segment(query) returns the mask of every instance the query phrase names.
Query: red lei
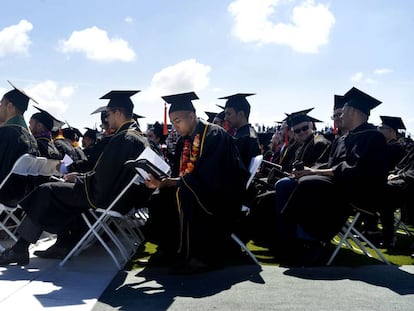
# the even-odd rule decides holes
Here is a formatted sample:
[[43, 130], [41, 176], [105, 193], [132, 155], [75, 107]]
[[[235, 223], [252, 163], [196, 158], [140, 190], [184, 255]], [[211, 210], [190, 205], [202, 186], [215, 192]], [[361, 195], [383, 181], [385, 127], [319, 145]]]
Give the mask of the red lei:
[[184, 139], [184, 144], [182, 153], [181, 158], [180, 174], [178, 175], [181, 177], [187, 174], [187, 173], [191, 173], [194, 169], [195, 163], [199, 155], [200, 149], [200, 134], [197, 134], [194, 139], [194, 140], [191, 146], [191, 139], [189, 138]]

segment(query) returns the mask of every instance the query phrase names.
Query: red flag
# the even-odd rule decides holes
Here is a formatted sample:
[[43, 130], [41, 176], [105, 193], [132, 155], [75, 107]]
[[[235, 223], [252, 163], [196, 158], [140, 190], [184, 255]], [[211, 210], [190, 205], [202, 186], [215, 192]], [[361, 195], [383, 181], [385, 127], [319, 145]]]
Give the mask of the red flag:
[[164, 118], [163, 131], [163, 135], [168, 135], [167, 119], [167, 106], [165, 102], [164, 104]]

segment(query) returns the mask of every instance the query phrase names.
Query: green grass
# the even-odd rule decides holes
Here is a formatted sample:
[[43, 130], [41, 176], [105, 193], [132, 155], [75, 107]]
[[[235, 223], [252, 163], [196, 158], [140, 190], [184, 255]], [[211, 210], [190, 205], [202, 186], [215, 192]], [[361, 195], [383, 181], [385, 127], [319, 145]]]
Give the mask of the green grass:
[[[399, 231], [397, 234], [397, 243], [395, 248], [390, 250], [384, 249], [380, 249], [386, 259], [392, 264], [400, 266], [403, 265], [410, 265], [414, 264], [414, 260], [410, 256], [413, 251], [410, 247], [414, 241], [414, 236], [409, 236]], [[384, 264], [379, 259], [373, 250], [368, 247], [368, 250], [373, 257], [368, 257], [361, 253], [342, 246], [331, 265], [332, 266], [348, 266], [352, 267], [364, 265]], [[279, 266], [279, 264], [273, 255], [269, 251], [268, 249], [254, 244], [251, 240], [248, 244], [249, 249], [253, 252], [262, 265], [270, 265]], [[131, 269], [143, 267], [141, 266], [138, 261], [144, 261], [149, 259], [151, 255], [155, 253], [157, 248], [157, 245], [147, 242], [140, 247], [136, 255], [127, 268]], [[336, 246], [335, 242], [331, 242], [331, 244], [327, 246], [325, 252], [328, 259], [333, 252]], [[414, 229], [410, 227], [410, 231], [414, 234]]]

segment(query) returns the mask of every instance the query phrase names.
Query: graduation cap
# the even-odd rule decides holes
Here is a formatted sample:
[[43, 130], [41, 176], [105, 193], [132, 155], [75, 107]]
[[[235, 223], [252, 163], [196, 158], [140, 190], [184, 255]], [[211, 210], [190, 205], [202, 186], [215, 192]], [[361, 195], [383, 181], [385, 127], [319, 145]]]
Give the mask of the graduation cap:
[[78, 130], [80, 129], [75, 128], [68, 126], [70, 127], [64, 128], [62, 130], [62, 134], [65, 138], [76, 141], [81, 137], [83, 137], [83, 134]]
[[212, 123], [214, 119], [217, 115], [219, 113], [215, 112], [211, 112], [205, 111], [205, 112], [208, 117], [207, 121], [211, 123]]
[[92, 114], [101, 113], [101, 122], [104, 123], [107, 116], [106, 107], [108, 106], [102, 106], [98, 108], [91, 113], [92, 116]]
[[12, 84], [8, 79], [7, 81], [14, 89], [4, 94], [3, 97], [7, 98], [9, 101], [13, 103], [13, 105], [23, 112], [27, 110], [28, 106], [28, 103], [30, 99], [34, 101], [35, 103], [39, 105], [39, 103], [29, 96], [21, 89]]
[[108, 99], [110, 100], [107, 106], [107, 107], [120, 108], [124, 108], [128, 110], [126, 111], [132, 111], [134, 106], [134, 105], [130, 97], [135, 94], [141, 91], [139, 90], [113, 90], [99, 98], [102, 99]]
[[246, 98], [247, 97], [253, 95], [255, 95], [255, 93], [238, 93], [231, 95], [227, 96], [218, 98], [219, 99], [225, 99], [227, 100], [224, 108], [232, 108], [238, 111], [244, 111], [246, 116], [248, 117], [250, 113], [250, 105]]
[[96, 140], [97, 136], [98, 136], [99, 132], [97, 129], [93, 129], [86, 127], [85, 126], [86, 131], [84, 132], [83, 137], [88, 137], [94, 140]]
[[343, 107], [345, 103], [345, 96], [339, 95], [334, 95], [334, 110], [338, 109], [343, 108]]
[[345, 99], [345, 105], [343, 106], [350, 106], [355, 108], [359, 110], [368, 115], [370, 114], [370, 110], [382, 103], [382, 102], [369, 95], [354, 87], [353, 87], [344, 95]]
[[258, 139], [260, 144], [263, 145], [269, 145], [271, 139], [274, 133], [270, 132], [259, 132], [258, 134], [257, 132]]
[[289, 114], [285, 113], [287, 117], [282, 121], [286, 121], [289, 127], [293, 127], [297, 124], [304, 122], [323, 122], [319, 120], [312, 117], [307, 114], [315, 108], [310, 108], [308, 109], [307, 109], [295, 112]]
[[50, 131], [55, 132], [61, 128], [61, 127], [66, 123], [57, 119], [48, 112], [36, 106], [34, 106], [39, 112], [32, 115], [31, 118], [36, 120], [40, 122]]
[[380, 116], [383, 125], [386, 125], [398, 132], [398, 129], [406, 129], [406, 128], [401, 118], [400, 117], [384, 116]]
[[187, 93], [182, 93], [165, 96], [161, 96], [163, 100], [171, 105], [169, 109], [169, 113], [171, 113], [177, 111], [188, 111], [195, 112], [195, 109], [192, 103], [192, 100], [195, 100], [200, 98], [193, 92], [185, 92]]

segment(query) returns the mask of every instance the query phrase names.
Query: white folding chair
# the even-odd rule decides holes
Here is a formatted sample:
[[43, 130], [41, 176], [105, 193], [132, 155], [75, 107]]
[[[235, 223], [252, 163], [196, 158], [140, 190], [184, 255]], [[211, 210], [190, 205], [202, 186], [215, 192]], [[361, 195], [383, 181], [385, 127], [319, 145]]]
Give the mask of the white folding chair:
[[363, 243], [365, 243], [373, 250], [383, 263], [390, 265], [389, 261], [385, 258], [381, 251], [360, 232], [355, 226], [361, 214], [361, 211], [367, 213], [367, 211], [364, 211], [355, 206], [356, 205], [351, 204], [352, 208], [355, 210], [355, 214], [349, 218], [340, 231], [337, 235], [340, 240], [331, 256], [330, 257], [326, 265], [330, 265], [343, 245], [355, 251], [365, 254], [366, 256], [373, 257], [367, 249]]
[[[109, 205], [106, 209], [99, 208], [94, 210], [90, 208], [89, 213], [92, 215], [93, 221], [92, 223], [86, 214], [82, 212], [82, 217], [89, 229], [67, 255], [59, 264], [62, 268], [68, 260], [90, 246], [94, 242], [98, 240], [111, 257], [120, 271], [128, 261], [135, 253], [139, 245], [143, 242], [144, 238], [140, 228], [140, 223], [133, 218], [130, 214], [123, 215], [116, 211], [112, 210], [115, 205], [130, 188], [134, 184], [140, 183], [141, 177], [137, 172], [129, 182]], [[104, 233], [110, 238], [108, 243], [103, 237]], [[116, 248], [111, 248], [111, 242]]]
[[[252, 158], [249, 166], [249, 170], [250, 176], [246, 184], [246, 190], [247, 190], [253, 180], [255, 175], [261, 164], [263, 160], [263, 155], [260, 154], [255, 157]], [[247, 253], [256, 264], [260, 266], [260, 262], [258, 261], [256, 257], [250, 250], [245, 243], [244, 243], [239, 239], [235, 233], [232, 233], [231, 236], [232, 239]], [[241, 209], [243, 213], [248, 213], [250, 208], [243, 204], [242, 209]]]
[[[17, 159], [9, 173], [3, 180], [0, 185], [0, 190], [4, 187], [12, 175], [31, 176], [45, 176], [49, 177], [54, 176], [60, 176], [60, 174], [56, 168], [60, 161], [49, 159], [28, 154], [24, 154]], [[0, 230], [3, 230], [7, 235], [10, 238], [17, 241], [17, 238], [15, 234], [15, 230], [10, 228], [17, 228], [21, 221], [15, 214], [16, 211], [21, 208], [19, 205], [15, 206], [10, 206], [0, 203], [0, 218], [3, 214], [4, 218], [0, 222]], [[4, 251], [4, 248], [0, 243], [0, 251]]]

